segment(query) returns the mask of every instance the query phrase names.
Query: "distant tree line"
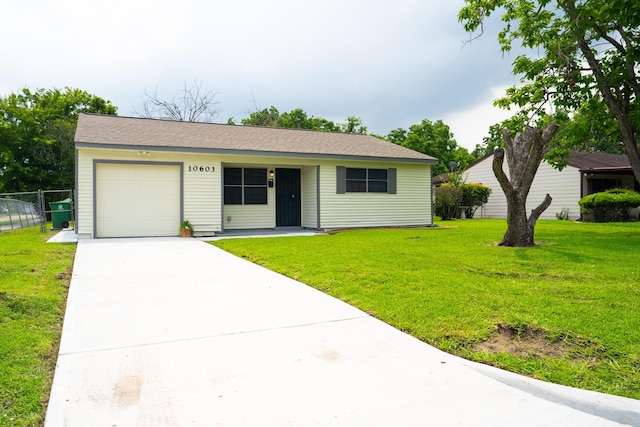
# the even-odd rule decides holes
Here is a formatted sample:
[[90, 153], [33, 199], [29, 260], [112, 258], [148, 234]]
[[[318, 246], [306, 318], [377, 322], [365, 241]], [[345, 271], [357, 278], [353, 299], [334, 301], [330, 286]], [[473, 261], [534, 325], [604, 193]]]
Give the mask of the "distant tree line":
[[[0, 192], [32, 191], [36, 189], [61, 189], [74, 187], [74, 136], [78, 113], [117, 114], [117, 108], [109, 101], [75, 88], [32, 90], [26, 88], [0, 98]], [[516, 115], [510, 119], [489, 128], [489, 134], [471, 152], [458, 145], [449, 127], [441, 120], [433, 121], [426, 119], [405, 129], [397, 128], [384, 135], [373, 135], [390, 142], [437, 158], [439, 162], [433, 168], [434, 175], [462, 170], [476, 160], [503, 146], [502, 130], [508, 128], [514, 135], [526, 125], [526, 116]], [[556, 112], [552, 119], [561, 124], [554, 147], [547, 156], [561, 166], [570, 148], [615, 153], [623, 152], [616, 121], [596, 102], [583, 103], [574, 113]], [[137, 114], [143, 117], [188, 121], [211, 121], [218, 115], [216, 93], [202, 88], [201, 84], [187, 86], [167, 102], [158, 96], [157, 91], [151, 92], [146, 91], [141, 110]], [[343, 123], [310, 115], [300, 108], [281, 113], [275, 106], [251, 112], [240, 121], [240, 125], [306, 129], [321, 131], [367, 134], [368, 130], [361, 118], [349, 115]], [[228, 119], [227, 124], [236, 124], [233, 119]]]
[[82, 113], [117, 114], [117, 109], [110, 102], [81, 90], [69, 88], [32, 91], [26, 88], [0, 99], [0, 193], [31, 191], [39, 189], [68, 189], [74, 187], [75, 159], [74, 138], [78, 114]]
[[[241, 125], [288, 128], [293, 128], [322, 131], [363, 134], [367, 134], [367, 129], [363, 124], [361, 118], [354, 116], [348, 116], [345, 122], [336, 122], [326, 119], [318, 117], [310, 116], [300, 108], [288, 112], [280, 113], [276, 107], [272, 106], [271, 107], [251, 112], [248, 117], [241, 119]], [[227, 123], [230, 124], [236, 124], [231, 117]]]
[[[421, 123], [410, 126], [408, 130], [400, 128], [393, 130], [386, 136], [374, 135], [393, 143], [437, 158], [439, 162], [434, 168], [434, 175], [449, 172], [452, 164], [456, 164], [455, 169], [462, 169], [475, 160], [465, 148], [458, 146], [449, 127], [440, 120], [433, 122], [425, 119]], [[250, 113], [248, 117], [241, 120], [242, 125], [307, 129], [312, 130], [351, 133], [366, 134], [368, 129], [363, 123], [361, 118], [354, 116], [348, 116], [346, 121], [337, 123], [330, 120], [318, 117], [310, 116], [301, 109], [295, 109], [290, 112], [280, 113], [276, 107], [267, 108]], [[236, 124], [233, 120], [229, 118], [228, 124]]]

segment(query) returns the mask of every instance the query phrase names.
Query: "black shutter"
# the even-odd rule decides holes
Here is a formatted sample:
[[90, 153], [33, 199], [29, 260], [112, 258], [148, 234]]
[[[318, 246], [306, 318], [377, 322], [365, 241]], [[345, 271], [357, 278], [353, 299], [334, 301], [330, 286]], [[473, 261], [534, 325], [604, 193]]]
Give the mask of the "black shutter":
[[388, 194], [396, 194], [397, 192], [396, 188], [397, 178], [397, 169], [395, 168], [390, 168], [387, 170], [388, 188]]
[[336, 190], [337, 194], [345, 194], [346, 192], [346, 167], [342, 166], [337, 166], [336, 169], [336, 178], [337, 184]]

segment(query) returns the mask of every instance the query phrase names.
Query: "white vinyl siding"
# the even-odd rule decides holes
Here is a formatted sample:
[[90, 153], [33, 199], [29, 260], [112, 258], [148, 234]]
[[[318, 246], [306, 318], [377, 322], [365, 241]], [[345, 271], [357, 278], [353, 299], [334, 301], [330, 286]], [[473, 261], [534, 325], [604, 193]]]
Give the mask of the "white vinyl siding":
[[[569, 209], [569, 219], [575, 220], [580, 217], [578, 201], [580, 197], [580, 173], [576, 168], [569, 166], [560, 171], [551, 166], [543, 160], [538, 170], [527, 199], [527, 208], [529, 212], [540, 204], [548, 193], [553, 199], [551, 204], [541, 215], [540, 219], [556, 219], [556, 213], [560, 213], [565, 208]], [[506, 218], [507, 214], [506, 198], [492, 170], [493, 156], [489, 156], [480, 162], [472, 166], [462, 174], [468, 183], [479, 183], [492, 188], [492, 192], [487, 202], [482, 209], [478, 209], [474, 217], [495, 218]], [[505, 159], [504, 170], [508, 177], [508, 167]]]
[[315, 166], [306, 166], [302, 168], [301, 175], [302, 186], [301, 189], [303, 197], [302, 202], [302, 226], [308, 228], [318, 228], [318, 205], [317, 201], [318, 197], [318, 189], [317, 174], [318, 168]]
[[[431, 211], [431, 171], [429, 165], [375, 163], [371, 162], [335, 162], [322, 164], [321, 171], [321, 228], [331, 228], [432, 225]], [[351, 168], [396, 168], [396, 194], [378, 193], [352, 193], [338, 194], [336, 190], [337, 186], [336, 165]]]
[[[183, 163], [183, 207], [182, 218], [188, 220], [193, 224], [195, 235], [211, 235], [221, 230], [222, 207], [220, 202], [221, 194], [220, 160], [218, 156], [196, 154], [161, 152], [141, 152], [134, 150], [88, 149], [78, 149], [77, 180], [77, 221], [78, 237], [83, 238], [90, 238], [95, 237], [93, 203], [93, 191], [94, 161], [164, 162]], [[194, 171], [194, 166], [209, 166], [209, 172]], [[178, 220], [175, 226], [175, 236], [180, 225]], [[188, 170], [192, 165], [192, 171]], [[215, 171], [210, 170], [215, 167]]]
[[224, 230], [247, 229], [275, 228], [275, 209], [274, 202], [275, 198], [274, 193], [269, 187], [268, 202], [266, 205], [224, 205]]
[[93, 157], [87, 152], [83, 150], [78, 150], [76, 164], [76, 186], [77, 196], [75, 201], [76, 209], [76, 229], [79, 238], [89, 238], [93, 237]]
[[[79, 147], [77, 151], [77, 183], [78, 195], [76, 203], [78, 208], [77, 221], [78, 236], [82, 238], [96, 238], [94, 228], [93, 193], [94, 161], [177, 163], [182, 165], [182, 218], [193, 223], [195, 235], [211, 235], [222, 230], [274, 228], [276, 224], [275, 187], [268, 187], [268, 203], [264, 205], [224, 205], [222, 201], [223, 183], [222, 174], [223, 166], [265, 168], [269, 171], [279, 168], [299, 168], [301, 172], [301, 225], [310, 228], [336, 228], [413, 225], [431, 225], [431, 174], [429, 165], [421, 164], [330, 160], [295, 158], [172, 152], [93, 148]], [[396, 169], [397, 181], [397, 194], [376, 193], [336, 194], [336, 166], [381, 169]], [[209, 171], [194, 170], [200, 166], [209, 167]], [[179, 221], [175, 222], [175, 235], [178, 233]]]
[[[193, 226], [195, 236], [202, 236], [212, 235], [221, 230], [221, 219], [222, 209], [220, 201], [221, 197], [222, 168], [218, 157], [200, 155], [193, 155], [189, 156], [176, 156], [176, 161], [184, 161], [184, 186], [183, 190], [184, 198], [184, 208], [183, 219], [190, 221]], [[194, 171], [195, 166], [215, 168], [215, 171], [206, 172]]]

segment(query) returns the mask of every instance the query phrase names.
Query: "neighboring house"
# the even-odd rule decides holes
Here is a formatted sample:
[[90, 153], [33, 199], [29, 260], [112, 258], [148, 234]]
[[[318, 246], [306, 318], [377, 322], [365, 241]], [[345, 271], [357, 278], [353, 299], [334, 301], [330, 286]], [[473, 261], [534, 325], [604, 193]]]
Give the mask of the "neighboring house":
[[[541, 215], [540, 219], [556, 219], [556, 215], [564, 211], [569, 215], [566, 219], [580, 219], [580, 212], [578, 200], [586, 195], [612, 188], [626, 188], [640, 190], [639, 186], [634, 177], [627, 156], [604, 153], [586, 153], [574, 152], [568, 159], [568, 165], [561, 171], [555, 169], [543, 160], [538, 170], [527, 199], [527, 208], [529, 212], [543, 201], [547, 193], [553, 198], [551, 205]], [[506, 198], [492, 170], [493, 153], [472, 164], [462, 173], [468, 182], [479, 183], [491, 187], [493, 191], [487, 203], [476, 212], [476, 217], [493, 218], [506, 218], [507, 212]], [[506, 174], [509, 175], [506, 158], [503, 167]]]
[[398, 226], [432, 226], [431, 166], [438, 161], [431, 157], [382, 140], [373, 136], [300, 130], [186, 122], [81, 114], [75, 135], [76, 157], [77, 220], [76, 229], [80, 238], [153, 236], [177, 236], [180, 223], [188, 219], [193, 225], [195, 235], [211, 235], [229, 230], [270, 228], [291, 226], [315, 229]]
[[432, 183], [434, 187], [438, 187], [445, 183], [451, 182], [450, 181], [449, 173], [444, 173], [434, 176], [432, 180]]

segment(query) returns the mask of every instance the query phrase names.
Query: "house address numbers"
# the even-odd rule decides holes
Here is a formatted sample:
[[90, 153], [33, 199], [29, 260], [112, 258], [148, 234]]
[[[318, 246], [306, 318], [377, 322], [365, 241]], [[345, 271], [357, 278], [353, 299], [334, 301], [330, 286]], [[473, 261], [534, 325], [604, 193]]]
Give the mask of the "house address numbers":
[[213, 166], [193, 165], [189, 165], [188, 167], [188, 171], [191, 172], [197, 172], [210, 173], [215, 172], [215, 167]]

